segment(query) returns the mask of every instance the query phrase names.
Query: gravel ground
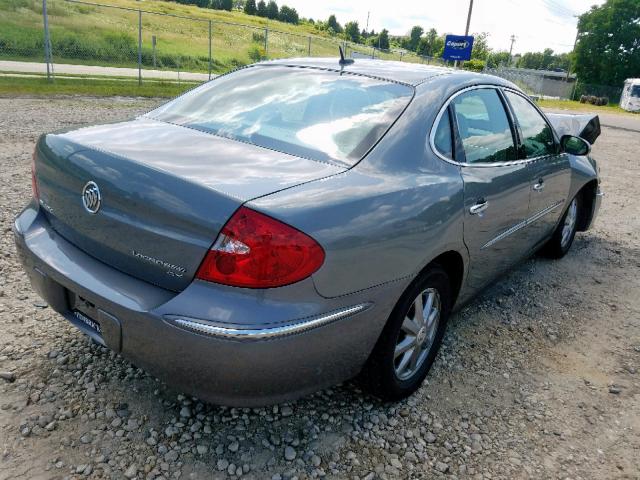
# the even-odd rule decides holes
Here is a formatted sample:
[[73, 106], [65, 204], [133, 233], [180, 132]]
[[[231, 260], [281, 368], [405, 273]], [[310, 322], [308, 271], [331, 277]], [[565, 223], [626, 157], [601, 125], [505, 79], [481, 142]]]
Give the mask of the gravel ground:
[[95, 346], [53, 312], [33, 293], [19, 265], [10, 229], [12, 220], [30, 197], [29, 165], [34, 143], [40, 133], [82, 123], [120, 119], [151, 108], [153, 101], [128, 99], [57, 98], [53, 99], [0, 99], [0, 362], [0, 478], [247, 478], [264, 479], [347, 478], [351, 479], [402, 478], [607, 478], [640, 478], [640, 227], [639, 167], [640, 134], [606, 127], [593, 152], [600, 162], [607, 197], [593, 231], [578, 236], [570, 254], [560, 262], [535, 258], [523, 263], [452, 318], [444, 345], [426, 384], [409, 400], [393, 405], [379, 403], [348, 383], [295, 402], [257, 410], [216, 407], [176, 392], [111, 352]]

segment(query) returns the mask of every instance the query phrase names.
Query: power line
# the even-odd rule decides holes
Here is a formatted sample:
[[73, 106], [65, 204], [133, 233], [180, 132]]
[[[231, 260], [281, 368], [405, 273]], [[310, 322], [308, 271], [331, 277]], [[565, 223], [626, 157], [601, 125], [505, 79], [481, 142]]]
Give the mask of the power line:
[[[544, 6], [547, 6], [546, 10], [553, 16], [558, 18], [571, 19], [576, 16], [573, 12], [567, 9], [560, 12], [558, 9], [557, 11], [558, 5], [554, 5], [546, 2], [550, 2], [553, 0], [543, 0]], [[507, 0], [511, 3], [519, 8], [525, 8], [531, 5], [529, 2], [522, 2], [514, 0]], [[557, 25], [566, 27], [566, 23], [563, 23], [549, 19], [548, 18], [547, 22], [557, 24]]]
[[559, 3], [557, 0], [542, 0], [545, 5], [551, 10], [555, 11], [557, 15], [566, 18], [575, 16], [576, 12]]

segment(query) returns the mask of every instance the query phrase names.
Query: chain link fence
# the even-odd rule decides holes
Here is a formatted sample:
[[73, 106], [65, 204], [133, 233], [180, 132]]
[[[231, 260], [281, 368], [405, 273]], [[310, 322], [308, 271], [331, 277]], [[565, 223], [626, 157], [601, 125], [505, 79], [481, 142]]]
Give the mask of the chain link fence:
[[[82, 0], [47, 0], [47, 15], [44, 15], [42, 0], [0, 0], [0, 59], [63, 64], [129, 68], [138, 69], [139, 81], [164, 71], [183, 72], [203, 74], [198, 78], [204, 79], [264, 59], [299, 57], [338, 57], [338, 45], [343, 47], [347, 55], [356, 58], [374, 58], [430, 64], [445, 64], [441, 59], [428, 58], [401, 51], [384, 51], [377, 48], [316, 35], [306, 35], [278, 30], [270, 25], [248, 25], [210, 19], [178, 15], [173, 13], [130, 8], [131, 4], [109, 5]], [[46, 50], [46, 20], [48, 20], [50, 51]], [[112, 70], [109, 74], [118, 75], [118, 70]], [[167, 7], [157, 4], [159, 10]]]
[[495, 69], [485, 69], [484, 73], [495, 75], [515, 83], [528, 94], [535, 97], [571, 100], [603, 105], [610, 104], [619, 104], [622, 92], [622, 88], [584, 83], [579, 81], [574, 74], [569, 75], [565, 72], [545, 71], [511, 68], [499, 68]]
[[572, 99], [584, 103], [599, 103], [603, 105], [610, 104], [619, 104], [622, 96], [623, 88], [592, 84], [589, 84], [578, 81]]
[[485, 69], [483, 72], [506, 79], [516, 84], [529, 95], [544, 98], [548, 98], [571, 99], [575, 88], [576, 80], [575, 75], [569, 75], [565, 72], [543, 71], [514, 68]]
[[[337, 57], [339, 45], [344, 49], [346, 56], [354, 58], [370, 58], [436, 65], [447, 65], [442, 59], [419, 56], [414, 53], [398, 49], [386, 50], [329, 37], [288, 32], [267, 25], [250, 25], [176, 14], [169, 4], [156, 3], [157, 12], [130, 7], [139, 5], [132, 2], [113, 5], [94, 3], [87, 0], [47, 0], [47, 15], [44, 15], [42, 0], [0, 0], [0, 59], [47, 63], [47, 71], [52, 73], [55, 64], [66, 64], [137, 69], [138, 79], [151, 78], [202, 80], [260, 60], [293, 57]], [[576, 80], [575, 76], [560, 72], [529, 70], [503, 67], [484, 71], [512, 81], [530, 95], [540, 97], [618, 103], [622, 92], [622, 88], [585, 84]], [[103, 74], [118, 75], [125, 72], [113, 69]], [[45, 40], [48, 26], [49, 50]]]

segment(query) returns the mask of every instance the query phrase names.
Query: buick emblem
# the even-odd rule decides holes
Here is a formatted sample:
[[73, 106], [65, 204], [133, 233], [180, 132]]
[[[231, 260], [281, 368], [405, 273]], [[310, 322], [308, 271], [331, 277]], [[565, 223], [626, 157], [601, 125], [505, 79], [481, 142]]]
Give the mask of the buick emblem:
[[100, 191], [96, 183], [90, 180], [84, 187], [82, 191], [82, 200], [84, 207], [89, 213], [93, 214], [97, 213], [101, 205], [101, 196]]

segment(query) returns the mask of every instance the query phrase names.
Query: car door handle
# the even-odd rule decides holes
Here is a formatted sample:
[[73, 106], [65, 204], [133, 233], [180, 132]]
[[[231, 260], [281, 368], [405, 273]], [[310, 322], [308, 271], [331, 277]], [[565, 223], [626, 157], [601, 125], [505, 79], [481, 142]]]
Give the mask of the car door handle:
[[545, 187], [544, 181], [541, 178], [537, 183], [533, 185], [533, 190], [539, 192], [541, 192]]
[[477, 203], [470, 207], [469, 211], [471, 215], [476, 215], [480, 214], [485, 211], [488, 207], [488, 201], [484, 200], [479, 200], [478, 203]]

